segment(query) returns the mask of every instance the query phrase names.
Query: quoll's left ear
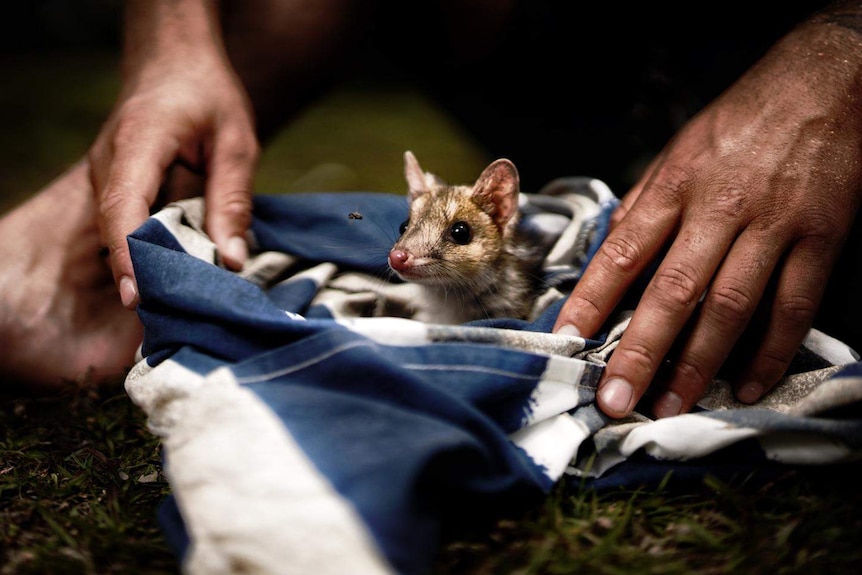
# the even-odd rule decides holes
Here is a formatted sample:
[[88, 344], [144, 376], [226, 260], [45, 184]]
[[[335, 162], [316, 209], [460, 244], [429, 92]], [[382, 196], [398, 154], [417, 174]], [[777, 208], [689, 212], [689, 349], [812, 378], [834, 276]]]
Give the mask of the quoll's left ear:
[[517, 211], [518, 207], [519, 185], [519, 176], [515, 166], [509, 159], [499, 159], [490, 164], [481, 174], [474, 185], [472, 194], [474, 199], [493, 219], [499, 228], [503, 229]]

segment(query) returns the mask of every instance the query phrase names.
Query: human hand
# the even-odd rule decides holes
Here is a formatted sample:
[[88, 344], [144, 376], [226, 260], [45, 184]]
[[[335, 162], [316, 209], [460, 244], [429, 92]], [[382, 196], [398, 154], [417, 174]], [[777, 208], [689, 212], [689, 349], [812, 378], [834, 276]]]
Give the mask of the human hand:
[[97, 384], [123, 377], [134, 363], [136, 350], [141, 341], [142, 327], [136, 314], [122, 307], [107, 263], [101, 253], [95, 198], [91, 188], [86, 161], [79, 161], [27, 201], [0, 218], [0, 257], [4, 262], [4, 272], [0, 276], [0, 343], [4, 351], [0, 360], [0, 386], [12, 386], [27, 392], [54, 393], [67, 383]]
[[[236, 270], [247, 257], [245, 234], [250, 224], [252, 185], [259, 153], [250, 101], [220, 46], [212, 41], [212, 31], [204, 25], [203, 41], [196, 43], [195, 24], [173, 22], [194, 12], [188, 9], [180, 15], [167, 14], [138, 2], [141, 13], [129, 21], [144, 21], [156, 28], [146, 17], [152, 11], [157, 13], [159, 30], [167, 28], [166, 38], [154, 34], [132, 33], [131, 52], [126, 58], [124, 88], [112, 113], [89, 152], [91, 176], [99, 207], [99, 224], [110, 253], [111, 269], [124, 306], [132, 310], [138, 303], [137, 288], [126, 236], [143, 223], [156, 203], [177, 199], [176, 195], [159, 196], [169, 168], [180, 164], [205, 177], [204, 192], [206, 200], [206, 229], [226, 264]], [[211, 15], [200, 15], [196, 22], [206, 19]]]
[[[609, 416], [622, 417], [633, 410], [666, 359], [670, 362], [652, 409], [659, 418], [691, 410], [731, 352], [742, 360], [734, 391], [741, 401], [753, 403], [781, 378], [813, 321], [828, 278], [858, 209], [862, 176], [862, 87], [858, 78], [862, 53], [856, 32], [822, 23], [801, 26], [778, 44], [740, 80], [681, 130], [622, 202], [611, 231], [560, 312], [554, 331], [590, 336], [598, 331], [636, 279], [654, 260], [659, 263], [615, 351], [611, 355], [599, 386], [598, 405]], [[735, 347], [745, 333], [745, 346]]]

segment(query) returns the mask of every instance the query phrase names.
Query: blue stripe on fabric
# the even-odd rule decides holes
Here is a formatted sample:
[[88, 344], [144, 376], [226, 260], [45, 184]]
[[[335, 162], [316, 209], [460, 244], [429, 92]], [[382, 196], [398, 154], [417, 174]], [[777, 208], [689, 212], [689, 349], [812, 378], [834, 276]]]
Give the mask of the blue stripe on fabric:
[[388, 252], [399, 236], [398, 227], [407, 217], [408, 207], [405, 197], [387, 193], [358, 192], [342, 193], [314, 193], [273, 196], [260, 195], [254, 198], [254, 219], [252, 229], [262, 249], [288, 252], [309, 260], [333, 262], [345, 268], [358, 269], [383, 277], [388, 274]]
[[274, 305], [283, 310], [290, 311], [304, 316], [307, 312], [308, 306], [317, 293], [320, 287], [316, 282], [310, 279], [300, 279], [281, 283], [267, 290], [266, 295]]
[[321, 327], [292, 319], [258, 287], [228, 271], [185, 253], [150, 244], [150, 238], [137, 233], [129, 238], [130, 249], [138, 270], [147, 270], [136, 275], [141, 296], [138, 312], [146, 328], [142, 351], [145, 358], [164, 357], [156, 352], [192, 345], [208, 351], [216, 357], [235, 361], [307, 335]]
[[456, 511], [464, 498], [469, 498], [473, 506], [484, 500], [503, 506], [545, 493], [552, 485], [542, 469], [508, 439], [507, 432], [518, 427], [524, 408], [544, 369], [545, 360], [539, 356], [478, 345], [435, 344], [416, 347], [386, 347], [344, 330], [321, 333], [233, 367], [236, 377], [263, 400], [280, 417], [294, 439], [340, 493], [353, 503], [386, 555], [402, 573], [424, 573], [437, 547], [440, 516]]

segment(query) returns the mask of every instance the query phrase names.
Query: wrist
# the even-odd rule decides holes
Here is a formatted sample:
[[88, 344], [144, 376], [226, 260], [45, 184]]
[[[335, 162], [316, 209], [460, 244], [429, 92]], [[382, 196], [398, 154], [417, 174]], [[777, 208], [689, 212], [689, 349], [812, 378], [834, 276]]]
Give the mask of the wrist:
[[789, 42], [797, 57], [811, 64], [815, 70], [822, 70], [830, 74], [840, 74], [849, 82], [862, 76], [862, 20], [862, 7], [856, 2], [842, 2], [834, 3], [814, 15], [791, 32], [783, 42]]
[[145, 69], [162, 67], [173, 62], [199, 61], [203, 58], [224, 58], [224, 49], [217, 0], [128, 0], [126, 4], [122, 69], [125, 80], [138, 77]]
[[783, 86], [782, 95], [797, 107], [803, 102], [812, 111], [827, 111], [833, 120], [848, 121], [862, 128], [862, 77], [862, 10], [840, 8], [844, 3], [838, 3], [832, 8], [816, 14], [808, 20], [798, 25], [774, 45], [770, 51], [755, 65], [747, 76], [754, 78], [756, 83]]

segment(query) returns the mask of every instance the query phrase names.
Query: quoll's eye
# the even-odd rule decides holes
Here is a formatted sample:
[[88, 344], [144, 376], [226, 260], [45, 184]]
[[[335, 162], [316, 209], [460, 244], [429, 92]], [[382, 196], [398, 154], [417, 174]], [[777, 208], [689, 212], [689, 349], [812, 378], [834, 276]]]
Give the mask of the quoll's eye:
[[468, 244], [472, 239], [472, 231], [468, 223], [462, 221], [458, 221], [453, 224], [450, 229], [450, 234], [454, 242], [461, 245]]
[[399, 227], [399, 233], [403, 235], [407, 229], [409, 224], [409, 219], [402, 222]]

